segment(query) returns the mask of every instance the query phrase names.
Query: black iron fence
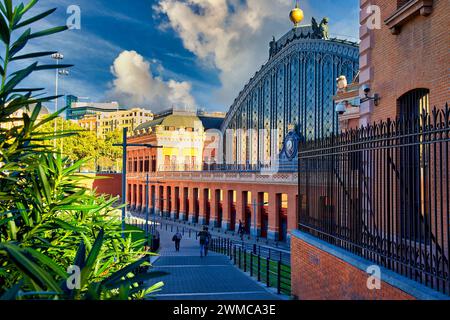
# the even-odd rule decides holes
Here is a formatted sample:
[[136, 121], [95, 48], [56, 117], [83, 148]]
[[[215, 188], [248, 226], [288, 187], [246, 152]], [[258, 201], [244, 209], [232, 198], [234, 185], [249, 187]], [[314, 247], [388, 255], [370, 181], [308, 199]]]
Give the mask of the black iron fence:
[[394, 121], [387, 121], [315, 141], [300, 143], [299, 168], [302, 173], [299, 178], [299, 229], [345, 249], [445, 294], [449, 294], [450, 288], [449, 276], [450, 272], [449, 191], [450, 169], [449, 165], [450, 113], [448, 104], [443, 110], [423, 111], [415, 117], [404, 117]]
[[210, 250], [214, 252], [226, 255], [237, 267], [247, 273], [258, 281], [263, 283], [268, 287], [276, 288], [278, 294], [291, 295], [291, 267], [283, 262], [281, 254], [277, 260], [277, 255], [273, 256], [268, 255], [261, 251], [261, 246], [253, 245], [250, 249], [238, 242], [235, 242], [229, 239], [219, 238], [213, 238], [210, 245]]

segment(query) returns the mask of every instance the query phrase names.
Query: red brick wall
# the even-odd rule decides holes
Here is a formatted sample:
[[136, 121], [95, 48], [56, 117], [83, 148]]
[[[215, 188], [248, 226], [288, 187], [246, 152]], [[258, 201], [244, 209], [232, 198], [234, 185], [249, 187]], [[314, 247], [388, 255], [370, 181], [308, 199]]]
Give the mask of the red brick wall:
[[98, 194], [105, 194], [115, 196], [121, 196], [121, 192], [122, 174], [97, 174], [96, 177], [102, 177], [103, 179], [94, 180], [93, 185], [93, 189], [96, 189]]
[[[404, 25], [399, 35], [393, 35], [384, 22], [397, 8], [397, 1], [389, 0], [361, 0], [363, 10], [368, 4], [377, 5], [381, 8], [382, 22], [382, 29], [369, 31], [370, 35], [369, 54], [363, 56], [368, 59], [370, 70], [370, 82], [372, 93], [379, 93], [381, 97], [380, 105], [373, 108], [370, 121], [377, 121], [389, 118], [395, 118], [397, 114], [397, 99], [405, 93], [416, 88], [430, 88], [430, 105], [442, 108], [448, 100], [450, 88], [449, 81], [450, 52], [449, 48], [450, 36], [448, 29], [448, 23], [450, 8], [450, 0], [434, 0], [433, 12], [427, 17], [418, 15]], [[362, 24], [364, 25], [364, 14], [362, 9]], [[365, 29], [361, 28], [362, 37], [365, 33]]]
[[381, 290], [369, 290], [367, 287], [368, 274], [340, 259], [302, 240], [292, 236], [291, 241], [292, 289], [292, 295], [298, 299], [303, 300], [413, 300], [414, 298], [406, 293], [382, 281]]

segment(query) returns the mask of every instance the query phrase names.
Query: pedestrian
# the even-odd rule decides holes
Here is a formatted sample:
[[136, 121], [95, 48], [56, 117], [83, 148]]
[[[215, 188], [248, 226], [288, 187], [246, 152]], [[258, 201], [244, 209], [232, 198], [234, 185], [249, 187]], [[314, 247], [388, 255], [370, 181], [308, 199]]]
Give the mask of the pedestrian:
[[177, 232], [173, 237], [172, 239], [175, 243], [175, 248], [178, 253], [180, 250], [180, 244], [182, 239], [182, 235], [178, 230]]
[[201, 259], [204, 255], [206, 257], [208, 253], [208, 246], [210, 242], [211, 238], [211, 234], [208, 231], [208, 227], [206, 226], [204, 226], [202, 232], [201, 230], [198, 234], [200, 246], [200, 255]]
[[244, 228], [241, 220], [239, 220], [238, 233], [239, 237], [240, 235], [241, 241], [243, 240], [244, 232]]

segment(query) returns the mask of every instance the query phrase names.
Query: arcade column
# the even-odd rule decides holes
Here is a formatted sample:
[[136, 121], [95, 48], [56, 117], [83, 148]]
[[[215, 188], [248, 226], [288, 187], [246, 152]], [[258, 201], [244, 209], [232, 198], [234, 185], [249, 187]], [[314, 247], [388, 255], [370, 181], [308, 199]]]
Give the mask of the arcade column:
[[201, 225], [205, 225], [206, 223], [206, 210], [207, 210], [206, 206], [206, 202], [208, 199], [208, 197], [206, 193], [208, 192], [208, 189], [204, 189], [203, 187], [199, 189], [199, 224]]
[[289, 245], [290, 243], [291, 233], [293, 230], [297, 230], [298, 226], [298, 213], [299, 207], [298, 200], [298, 196], [296, 192], [289, 192], [288, 195], [288, 226], [287, 241]]
[[185, 221], [186, 219], [188, 208], [186, 208], [186, 202], [188, 198], [187, 189], [184, 185], [180, 185], [179, 194], [180, 199], [179, 218], [180, 221]]
[[188, 190], [189, 194], [189, 206], [187, 214], [188, 214], [189, 220], [191, 223], [195, 223], [197, 222], [196, 219], [195, 208], [197, 199], [196, 198], [196, 194], [194, 188], [190, 187]]
[[219, 203], [221, 199], [220, 198], [220, 190], [213, 189], [212, 191], [211, 189], [211, 206], [210, 219], [209, 223], [210, 227], [214, 228], [218, 227], [218, 228], [222, 227], [218, 225], [219, 215]]
[[222, 229], [227, 231], [230, 230], [231, 214], [231, 213], [232, 191], [228, 190], [224, 189], [226, 190], [223, 190], [223, 208], [222, 225]]
[[269, 208], [268, 212], [269, 218], [268, 239], [274, 241], [279, 241], [280, 220], [281, 198], [281, 194], [271, 191], [269, 194], [269, 205], [268, 203]]
[[245, 213], [247, 202], [247, 192], [242, 190], [243, 189], [237, 189], [236, 206], [236, 215], [235, 230], [237, 231], [239, 227], [239, 221], [241, 221], [244, 225], [245, 221]]

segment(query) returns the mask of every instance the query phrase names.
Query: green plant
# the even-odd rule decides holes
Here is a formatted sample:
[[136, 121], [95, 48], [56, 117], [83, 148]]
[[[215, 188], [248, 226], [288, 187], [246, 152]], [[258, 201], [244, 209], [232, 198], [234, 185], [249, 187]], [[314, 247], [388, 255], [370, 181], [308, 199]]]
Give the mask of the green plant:
[[[28, 67], [10, 73], [11, 66], [15, 61], [34, 59], [49, 55], [53, 52], [37, 52], [19, 55], [30, 40], [65, 31], [67, 27], [58, 27], [32, 33], [30, 25], [54, 13], [53, 9], [30, 18], [25, 18], [26, 13], [39, 2], [34, 0], [25, 5], [21, 3], [14, 7], [11, 0], [3, 0], [0, 4], [0, 35], [5, 51], [1, 58], [0, 74], [2, 78], [0, 92], [0, 295], [5, 299], [135, 299], [142, 298], [160, 288], [161, 282], [146, 289], [144, 281], [163, 274], [145, 271], [149, 253], [144, 250], [142, 241], [133, 241], [131, 231], [126, 232], [122, 238], [121, 224], [114, 217], [116, 199], [99, 196], [84, 187], [81, 181], [87, 178], [77, 173], [87, 160], [73, 161], [54, 150], [51, 141], [72, 136], [77, 133], [69, 132], [50, 133], [42, 129], [56, 119], [63, 110], [42, 119], [38, 117], [43, 104], [55, 98], [51, 96], [41, 96], [41, 88], [23, 88], [19, 85], [34, 72], [71, 67], [70, 65], [42, 65], [34, 61]], [[67, 271], [72, 265], [81, 268], [81, 284], [78, 290], [68, 290], [66, 285], [69, 278]], [[22, 29], [21, 35], [14, 34]], [[19, 109], [27, 112], [18, 113]]]

